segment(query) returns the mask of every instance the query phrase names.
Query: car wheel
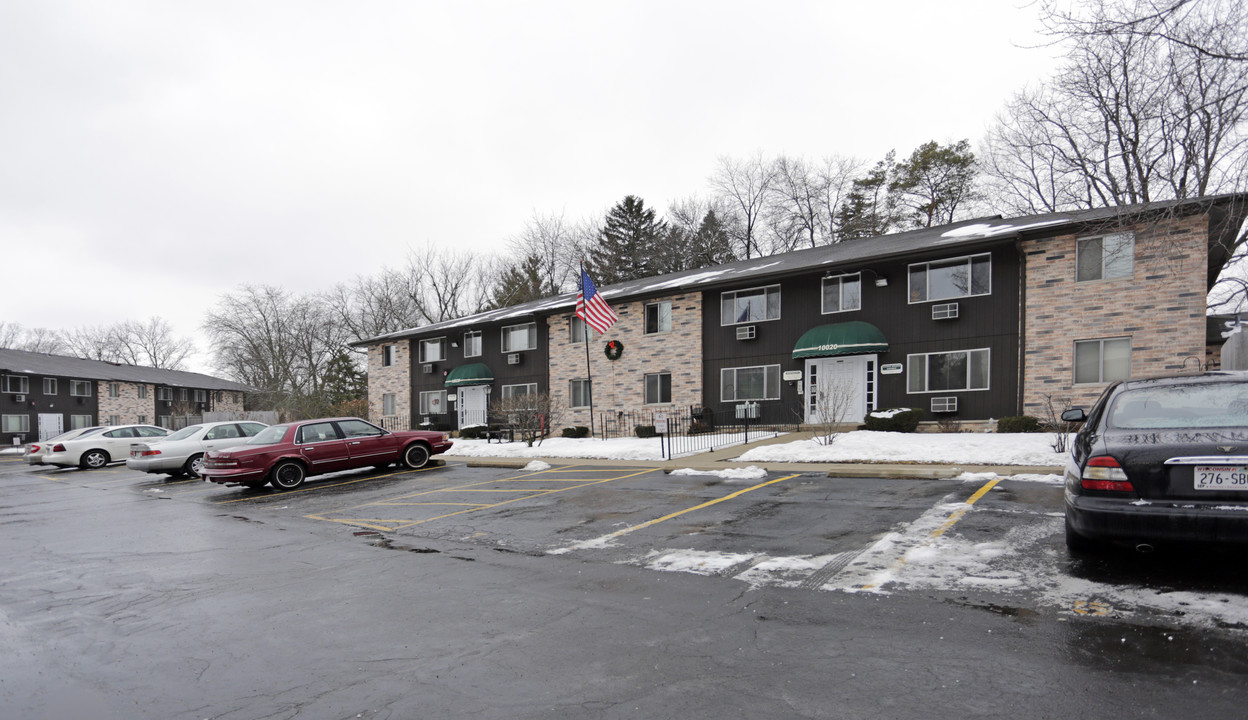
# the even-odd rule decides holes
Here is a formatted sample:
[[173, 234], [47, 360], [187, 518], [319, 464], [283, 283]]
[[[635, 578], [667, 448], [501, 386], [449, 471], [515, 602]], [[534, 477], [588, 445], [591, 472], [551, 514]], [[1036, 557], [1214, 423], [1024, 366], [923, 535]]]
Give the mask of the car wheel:
[[1068, 516], [1065, 520], [1065, 542], [1069, 552], [1082, 554], [1095, 552], [1101, 549], [1101, 545], [1095, 541], [1080, 534], [1072, 527]]
[[293, 461], [288, 461], [278, 464], [271, 472], [270, 483], [276, 490], [292, 490], [302, 485], [306, 477], [306, 471], [302, 465]]
[[97, 450], [90, 450], [83, 454], [80, 460], [80, 466], [84, 469], [97, 469], [105, 467], [111, 461], [107, 451], [95, 449]]
[[405, 451], [403, 457], [403, 462], [405, 466], [411, 469], [418, 469], [423, 467], [428, 464], [430, 457], [429, 449], [421, 443], [416, 443], [409, 446]]
[[204, 462], [204, 457], [202, 453], [193, 455], [187, 460], [182, 469], [183, 473], [192, 477], [200, 477]]

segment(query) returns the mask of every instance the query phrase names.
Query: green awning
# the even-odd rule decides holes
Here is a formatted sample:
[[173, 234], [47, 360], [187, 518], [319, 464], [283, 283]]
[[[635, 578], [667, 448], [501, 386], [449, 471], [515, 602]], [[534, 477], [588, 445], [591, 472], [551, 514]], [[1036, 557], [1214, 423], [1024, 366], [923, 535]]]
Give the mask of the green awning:
[[484, 363], [473, 363], [453, 368], [446, 377], [445, 384], [446, 388], [454, 388], [464, 386], [488, 384], [494, 382], [494, 377], [490, 369]]
[[798, 359], [884, 352], [890, 348], [882, 332], [872, 324], [860, 321], [845, 322], [818, 326], [804, 333], [795, 346], [791, 357]]

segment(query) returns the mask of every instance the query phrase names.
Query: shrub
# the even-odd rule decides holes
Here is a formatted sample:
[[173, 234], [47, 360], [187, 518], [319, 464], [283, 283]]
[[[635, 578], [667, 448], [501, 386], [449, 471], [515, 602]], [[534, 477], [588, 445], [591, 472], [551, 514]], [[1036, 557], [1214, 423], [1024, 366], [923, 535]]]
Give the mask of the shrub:
[[589, 436], [589, 428], [584, 426], [577, 426], [575, 427], [567, 427], [562, 430], [562, 437], [567, 438], [585, 438]]
[[1023, 415], [1025, 416], [1013, 416], [1001, 418], [998, 422], [997, 431], [1001, 433], [1037, 433], [1043, 431], [1040, 420], [1036, 417]]
[[879, 410], [868, 414], [865, 419], [865, 426], [866, 430], [896, 432], [915, 432], [919, 422], [925, 412], [921, 409], [899, 408], [884, 410]]
[[638, 438], [651, 438], [659, 436], [654, 425], [639, 425], [635, 427], [635, 433]]
[[481, 439], [488, 430], [488, 427], [484, 425], [478, 425], [465, 428], [459, 429], [459, 437], [463, 439]]

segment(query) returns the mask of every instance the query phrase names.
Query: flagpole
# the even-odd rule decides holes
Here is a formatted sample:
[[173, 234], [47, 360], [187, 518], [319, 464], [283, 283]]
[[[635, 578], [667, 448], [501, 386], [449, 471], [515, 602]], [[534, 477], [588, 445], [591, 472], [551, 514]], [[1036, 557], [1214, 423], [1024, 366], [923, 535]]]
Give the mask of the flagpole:
[[[589, 323], [582, 317], [583, 329], [583, 340], [585, 345], [586, 355], [587, 381], [587, 390], [589, 402], [590, 437], [595, 437], [594, 426], [594, 420], [592, 378], [592, 370], [590, 360], [589, 337]], [[582, 297], [584, 292], [584, 283], [585, 273], [583, 265], [583, 261], [580, 262], [581, 276], [579, 281]]]

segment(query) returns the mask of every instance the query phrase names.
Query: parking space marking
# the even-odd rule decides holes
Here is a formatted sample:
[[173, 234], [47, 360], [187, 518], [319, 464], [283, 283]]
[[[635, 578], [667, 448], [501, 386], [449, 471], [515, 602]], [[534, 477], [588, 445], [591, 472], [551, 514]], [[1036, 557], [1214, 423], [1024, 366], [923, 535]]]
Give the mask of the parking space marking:
[[247, 501], [264, 501], [277, 500], [297, 494], [330, 488], [346, 486], [365, 481], [411, 473], [419, 473], [449, 468], [453, 466], [450, 462], [443, 465], [432, 465], [416, 470], [407, 470], [379, 475], [369, 475], [351, 480], [327, 484], [323, 482], [317, 482], [292, 490], [272, 493], [267, 495], [249, 496], [215, 502], [214, 504], [221, 505]]
[[[509, 482], [522, 482], [550, 471], [541, 471], [512, 478], [494, 479], [445, 488], [436, 488], [385, 500], [371, 502], [325, 513], [308, 515], [307, 518], [392, 532], [434, 521], [495, 508], [526, 500], [625, 479], [659, 471], [651, 469], [629, 472], [630, 468], [614, 468], [616, 476], [597, 479], [580, 479], [564, 487], [552, 488], [527, 488], [523, 490], [479, 489], [482, 485], [492, 485]], [[402, 520], [362, 517], [331, 517], [339, 513], [367, 508], [422, 507], [448, 506], [466, 508], [420, 519], [407, 518]], [[435, 501], [405, 502], [412, 498], [424, 498], [441, 493], [464, 493], [469, 492], [491, 492], [524, 493], [520, 496], [494, 503], [480, 504]]]
[[802, 475], [799, 473], [767, 481], [729, 494], [725, 496], [702, 503], [698, 505], [632, 526], [589, 540], [578, 542], [564, 548], [552, 550], [549, 554], [561, 554], [579, 549], [600, 548], [607, 547], [611, 541], [627, 534], [656, 525], [679, 516], [739, 497], [749, 492], [781, 482]]

